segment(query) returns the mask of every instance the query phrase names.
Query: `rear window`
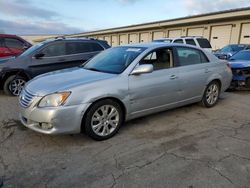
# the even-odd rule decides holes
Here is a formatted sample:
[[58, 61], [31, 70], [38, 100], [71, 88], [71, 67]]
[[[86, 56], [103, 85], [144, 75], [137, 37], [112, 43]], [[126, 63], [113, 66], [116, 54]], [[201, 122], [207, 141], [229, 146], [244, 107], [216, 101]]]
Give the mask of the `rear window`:
[[212, 48], [208, 40], [207, 39], [197, 38], [197, 40], [201, 48]]

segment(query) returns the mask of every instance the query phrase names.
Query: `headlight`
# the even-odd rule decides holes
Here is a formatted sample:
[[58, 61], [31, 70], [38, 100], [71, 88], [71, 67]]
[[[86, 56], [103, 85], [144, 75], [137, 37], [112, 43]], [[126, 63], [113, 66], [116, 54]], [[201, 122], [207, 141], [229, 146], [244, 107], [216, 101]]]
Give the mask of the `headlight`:
[[71, 92], [59, 92], [61, 93], [56, 93], [45, 96], [41, 99], [38, 105], [38, 107], [55, 107], [63, 105], [66, 101], [66, 99], [70, 96]]

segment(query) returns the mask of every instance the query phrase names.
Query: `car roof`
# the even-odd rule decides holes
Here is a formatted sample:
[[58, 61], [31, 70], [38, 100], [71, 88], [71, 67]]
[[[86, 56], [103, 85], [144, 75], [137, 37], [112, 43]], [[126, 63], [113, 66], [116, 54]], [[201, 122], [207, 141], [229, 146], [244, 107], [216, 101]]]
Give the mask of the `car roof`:
[[130, 44], [119, 46], [116, 47], [134, 47], [149, 48], [167, 47], [171, 47], [175, 46], [184, 47], [196, 48], [197, 49], [202, 50], [202, 49], [196, 46], [192, 45], [185, 44], [173, 43], [169, 43], [155, 42], [152, 42], [148, 43], [142, 43]]
[[101, 40], [93, 38], [88, 38], [84, 37], [78, 38], [69, 38], [59, 37], [55, 37], [57, 38], [48, 39], [42, 42], [47, 43], [57, 41], [103, 41], [105, 40]]
[[17, 35], [7, 34], [0, 34], [0, 37], [19, 37]]
[[197, 38], [201, 39], [199, 38], [205, 39], [207, 39], [201, 36], [183, 36], [181, 37], [175, 37], [163, 38], [155, 39], [158, 40], [168, 40], [181, 39], [191, 39]]

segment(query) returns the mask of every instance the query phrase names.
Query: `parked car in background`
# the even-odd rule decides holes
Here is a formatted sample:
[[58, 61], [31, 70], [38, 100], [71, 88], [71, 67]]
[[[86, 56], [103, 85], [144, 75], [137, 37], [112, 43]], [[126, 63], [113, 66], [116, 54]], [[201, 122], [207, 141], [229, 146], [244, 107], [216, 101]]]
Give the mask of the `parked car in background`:
[[210, 52], [212, 52], [212, 48], [210, 43], [206, 38], [195, 36], [191, 37], [187, 37], [171, 38], [160, 38], [162, 39], [153, 40], [153, 42], [157, 42], [174, 43], [187, 44], [196, 46], [204, 49]]
[[32, 44], [31, 44], [27, 41], [18, 36], [14, 35], [2, 34], [0, 34], [0, 58], [12, 56], [17, 56], [19, 55], [32, 46]]
[[75, 39], [71, 38], [67, 39], [63, 38], [54, 39], [45, 41], [37, 44], [33, 46], [27, 50], [19, 56], [15, 58], [11, 58], [0, 61], [0, 87], [7, 94], [18, 96], [26, 82], [31, 79], [38, 75], [52, 71], [67, 68], [78, 66], [82, 64], [100, 52], [110, 47], [106, 41], [98, 40], [94, 39], [82, 38]]
[[214, 52], [214, 55], [220, 59], [228, 59], [234, 55], [236, 53], [242, 50], [250, 49], [250, 45], [246, 44], [232, 44], [228, 45]]
[[217, 103], [220, 93], [229, 87], [232, 77], [232, 73], [230, 68], [226, 62], [222, 62], [212, 54], [199, 48], [178, 44], [154, 43], [142, 44], [138, 44], [116, 47], [106, 50], [93, 58], [81, 67], [73, 68], [45, 74], [37, 77], [29, 82], [23, 90], [19, 98], [20, 104], [20, 118], [22, 123], [27, 127], [38, 132], [46, 134], [69, 134], [78, 133], [84, 130], [85, 133], [94, 139], [99, 140], [108, 139], [117, 133], [124, 121], [169, 109], [201, 101], [205, 107], [212, 107]]
[[233, 77], [232, 82], [230, 88], [233, 89], [250, 89], [250, 50], [242, 50], [231, 57], [229, 60], [230, 65], [233, 73]]

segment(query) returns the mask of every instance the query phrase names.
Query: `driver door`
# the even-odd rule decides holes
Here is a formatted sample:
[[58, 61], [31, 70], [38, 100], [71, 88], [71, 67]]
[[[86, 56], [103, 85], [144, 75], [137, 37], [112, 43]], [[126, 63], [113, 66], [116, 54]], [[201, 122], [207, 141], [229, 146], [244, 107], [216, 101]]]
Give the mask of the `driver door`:
[[149, 113], [160, 111], [169, 107], [175, 104], [179, 100], [179, 96], [178, 92], [179, 90], [178, 75], [178, 68], [174, 67], [174, 63], [173, 52], [171, 48], [161, 48], [151, 52], [145, 57], [140, 61], [139, 65], [146, 64], [152, 64], [155, 70], [151, 73], [147, 73], [139, 75], [129, 75], [129, 90], [131, 109], [131, 115], [135, 117]]

